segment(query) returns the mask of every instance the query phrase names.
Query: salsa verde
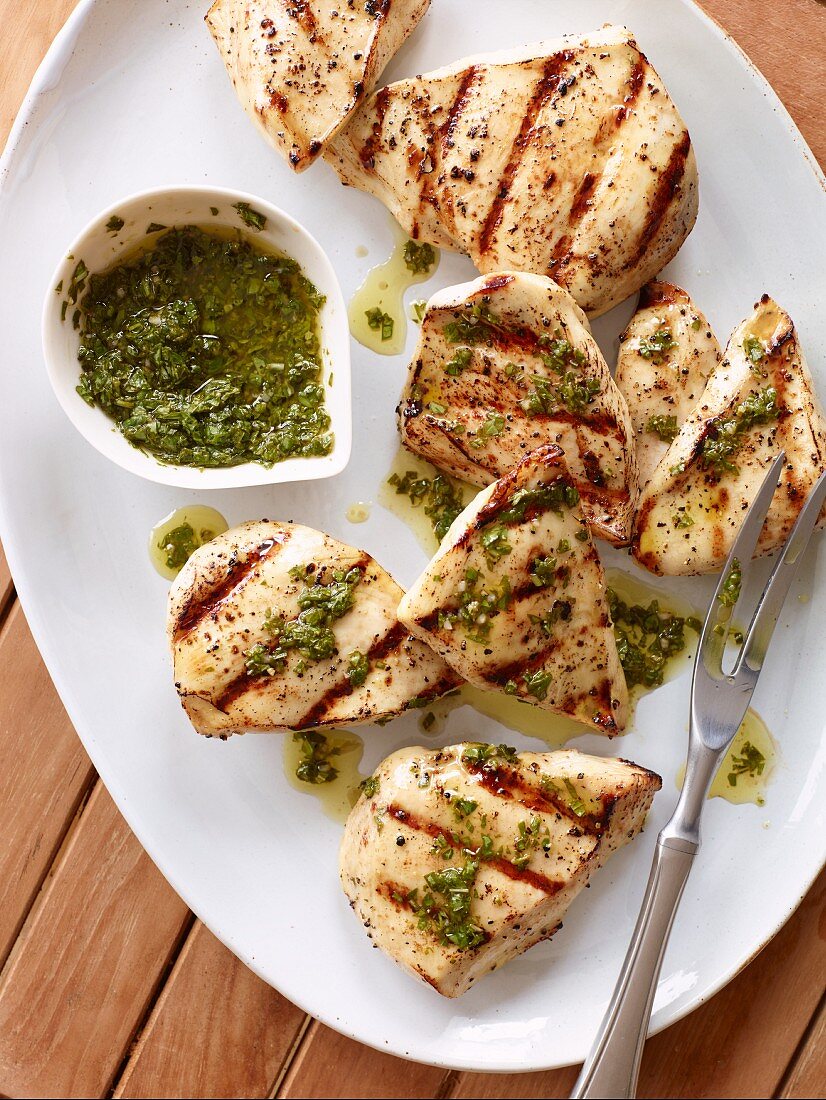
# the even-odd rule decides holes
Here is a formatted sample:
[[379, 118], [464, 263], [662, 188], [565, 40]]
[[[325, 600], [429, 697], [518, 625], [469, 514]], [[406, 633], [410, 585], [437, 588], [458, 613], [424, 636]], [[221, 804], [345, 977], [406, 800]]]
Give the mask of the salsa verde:
[[79, 396], [106, 411], [129, 442], [163, 462], [196, 467], [227, 467], [250, 461], [268, 465], [290, 458], [329, 454], [333, 444], [325, 398], [318, 330], [319, 313], [324, 300], [293, 259], [264, 250], [242, 235], [188, 226], [166, 230], [146, 247], [106, 273], [88, 275], [88, 288], [73, 319], [81, 331]]

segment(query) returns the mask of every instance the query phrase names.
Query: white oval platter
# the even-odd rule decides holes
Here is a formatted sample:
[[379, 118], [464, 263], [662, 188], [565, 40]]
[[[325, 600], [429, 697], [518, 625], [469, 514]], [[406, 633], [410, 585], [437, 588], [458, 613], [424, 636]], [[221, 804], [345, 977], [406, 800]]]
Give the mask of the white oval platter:
[[[685, 674], [641, 701], [633, 730], [613, 745], [588, 734], [574, 743], [590, 752], [622, 754], [662, 773], [664, 784], [643, 837], [614, 857], [568, 914], [563, 931], [453, 1003], [418, 985], [372, 948], [339, 889], [336, 859], [341, 828], [284, 778], [280, 738], [261, 736], [209, 742], [192, 733], [174, 695], [163, 632], [166, 587], [146, 559], [146, 534], [161, 516], [197, 495], [149, 483], [113, 466], [83, 441], [53, 399], [42, 362], [39, 321], [47, 281], [65, 245], [97, 211], [138, 189], [185, 183], [237, 188], [266, 196], [306, 226], [328, 252], [348, 299], [370, 266], [387, 257], [392, 237], [387, 216], [372, 199], [342, 187], [324, 163], [297, 177], [261, 141], [237, 104], [202, 19], [208, 0], [87, 0], [79, 5], [36, 76], [3, 158], [0, 203], [0, 325], [5, 343], [0, 365], [0, 529], [23, 606], [55, 683], [99, 772], [136, 834], [175, 888], [214, 932], [256, 972], [325, 1023], [377, 1048], [430, 1063], [481, 1070], [533, 1070], [575, 1062], [585, 1055], [607, 1002], [636, 916], [655, 837], [676, 799], [675, 777], [685, 749], [689, 677]], [[685, 116], [697, 151], [701, 178], [700, 221], [667, 274], [693, 293], [723, 339], [764, 290], [774, 294], [796, 320], [822, 395], [826, 395], [825, 211], [821, 179], [805, 145], [773, 93], [736, 47], [686, 0], [434, 0], [431, 11], [389, 68], [386, 79], [436, 67], [464, 55], [621, 22], [631, 27]], [[703, 849], [678, 916], [657, 992], [652, 1029], [665, 1028], [715, 992], [764, 945], [797, 905], [823, 863], [826, 846], [826, 687], [824, 554], [812, 548], [785, 614], [754, 704], [780, 742], [781, 757], [763, 807], [709, 803]], [[354, 438], [347, 471], [327, 481], [200, 494], [233, 522], [265, 516], [300, 520], [368, 549], [404, 584], [416, 575], [425, 557], [408, 526], [374, 502], [397, 446], [393, 416], [407, 357], [381, 358], [353, 345]], [[439, 742], [482, 737], [538, 747], [464, 707], [454, 712]], [[398, 746], [422, 741], [415, 714], [367, 732], [367, 767]], [[469, 261], [445, 254], [434, 280], [410, 296], [472, 277]], [[609, 360], [632, 303], [626, 303], [594, 325]], [[702, 607], [710, 589], [705, 581], [665, 585]], [[344, 518], [348, 503], [373, 500], [369, 522], [356, 527]], [[605, 558], [631, 570], [628, 559], [614, 552]]]

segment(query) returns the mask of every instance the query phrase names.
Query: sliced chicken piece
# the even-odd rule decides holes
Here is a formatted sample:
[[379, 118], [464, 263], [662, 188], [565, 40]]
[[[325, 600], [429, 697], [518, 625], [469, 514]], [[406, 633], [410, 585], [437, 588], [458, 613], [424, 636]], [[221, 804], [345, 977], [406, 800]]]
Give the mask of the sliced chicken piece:
[[437, 651], [461, 678], [484, 688], [498, 690], [569, 716], [611, 736], [625, 728], [628, 696], [607, 605], [604, 573], [559, 447], [548, 445], [531, 453], [510, 473], [480, 493], [456, 519], [431, 562], [399, 604], [399, 618], [414, 634]]
[[482, 486], [501, 476], [535, 447], [551, 442], [560, 444], [594, 533], [620, 546], [629, 543], [637, 480], [632, 428], [625, 400], [618, 390], [581, 309], [566, 291], [544, 276], [504, 272], [440, 291], [429, 302], [398, 410], [401, 436], [406, 447], [457, 477]]
[[205, 18], [242, 105], [269, 143], [282, 153], [296, 171], [303, 171], [321, 152], [375, 85], [384, 68], [428, 9], [430, 0], [342, 0], [215, 0]]
[[721, 349], [706, 319], [683, 289], [666, 282], [652, 282], [642, 288], [637, 310], [621, 337], [615, 380], [627, 403], [635, 435], [639, 482], [641, 487], [645, 485], [686, 419], [697, 405], [708, 378], [721, 359]]
[[173, 656], [176, 686], [186, 713], [199, 733], [222, 736], [248, 730], [297, 730], [385, 719], [404, 711], [411, 702], [434, 698], [457, 686], [458, 679], [434, 652], [408, 634], [395, 614], [403, 591], [369, 555], [310, 528], [295, 524], [259, 521], [233, 528], [195, 551], [170, 589], [167, 625]]
[[809, 491], [826, 465], [826, 423], [792, 319], [765, 294], [751, 315], [733, 333], [720, 366], [711, 375], [699, 403], [660, 462], [640, 498], [632, 550], [638, 561], [654, 573], [670, 575], [697, 574], [720, 570], [771, 461], [782, 448], [787, 461], [758, 544], [758, 554], [770, 553], [784, 543]]
[[572, 750], [543, 753], [516, 753], [506, 747], [466, 743], [438, 750], [415, 747], [397, 751], [379, 766], [349, 817], [339, 854], [342, 887], [372, 941], [404, 968], [449, 998], [466, 993], [477, 980], [559, 930], [568, 907], [608, 856], [639, 833], [661, 780], [656, 774], [623, 760], [594, 758]]
[[604, 312], [654, 277], [677, 252], [696, 220], [698, 198], [696, 161], [686, 127], [662, 82], [625, 28], [608, 26], [596, 32], [468, 58], [446, 68], [390, 84], [369, 98], [325, 153], [344, 181], [380, 198], [411, 236], [467, 253], [481, 272], [516, 269], [546, 274], [568, 288], [581, 307], [594, 315]]

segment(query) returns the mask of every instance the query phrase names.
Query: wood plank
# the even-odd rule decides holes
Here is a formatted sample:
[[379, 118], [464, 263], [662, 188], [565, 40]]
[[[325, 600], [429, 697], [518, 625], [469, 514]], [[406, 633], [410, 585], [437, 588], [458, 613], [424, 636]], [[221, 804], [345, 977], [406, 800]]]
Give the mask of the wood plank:
[[0, 1080], [3, 1092], [12, 1097], [96, 1097], [105, 1096], [189, 923], [188, 910], [157, 870], [128, 828], [102, 784], [98, 783], [59, 857], [51, 877], [18, 940], [0, 980]]
[[305, 1023], [305, 1014], [257, 977], [223, 946], [200, 922], [196, 922], [114, 1091], [115, 1098], [196, 1097], [263, 1097], [269, 1094]]
[[397, 1058], [364, 1046], [335, 1032], [315, 1021], [311, 1026], [293, 1061], [277, 1096], [286, 1100], [318, 1097], [363, 1100], [370, 1098], [422, 1098], [445, 1095], [444, 1083], [453, 1076], [446, 1071]]
[[34, 3], [23, 0], [3, 0], [0, 4], [0, 24], [8, 29], [0, 38], [0, 72], [2, 76], [2, 88], [0, 92], [0, 143], [4, 144], [20, 104], [24, 97], [33, 76], [48, 47], [76, 4], [77, 0], [40, 0]]
[[[788, 1070], [786, 1077], [777, 1095], [782, 1100], [803, 1100], [808, 1097], [814, 1100], [821, 1100], [826, 1097], [826, 999], [824, 999], [802, 1044]], [[821, 933], [826, 937], [826, 919]]]
[[11, 576], [2, 546], [0, 544], [0, 623], [1, 623], [10, 607], [14, 592], [13, 582]]
[[[755, 961], [717, 995], [691, 1015], [647, 1042], [638, 1092], [638, 1097], [773, 1097], [820, 1000], [826, 981], [826, 939], [823, 927], [826, 902], [826, 870], [795, 914]], [[461, 1074], [451, 1095], [455, 1098], [516, 1097], [567, 1097], [578, 1071], [570, 1068], [560, 1071], [513, 1076]]]
[[730, 34], [770, 82], [789, 111], [820, 164], [826, 166], [826, 114], [823, 109], [822, 74], [826, 65], [826, 41], [823, 3], [818, 0], [785, 0], [780, 4], [767, 0], [697, 0], [698, 4]]
[[0, 635], [0, 753], [0, 836], [4, 837], [0, 853], [0, 967], [7, 956], [80, 803], [94, 780], [94, 770], [74, 731], [43, 664], [19, 604], [15, 603]]

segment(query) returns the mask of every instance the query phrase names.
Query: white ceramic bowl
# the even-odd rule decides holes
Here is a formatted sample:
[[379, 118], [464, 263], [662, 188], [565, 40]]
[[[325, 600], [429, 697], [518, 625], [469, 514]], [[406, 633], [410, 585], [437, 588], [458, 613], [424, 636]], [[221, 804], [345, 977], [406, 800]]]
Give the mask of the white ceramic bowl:
[[[352, 432], [351, 411], [350, 342], [346, 308], [336, 274], [322, 248], [306, 230], [283, 211], [255, 195], [214, 187], [182, 186], [140, 192], [124, 198], [97, 215], [68, 247], [48, 286], [42, 320], [43, 347], [48, 374], [57, 399], [74, 426], [101, 453], [121, 467], [154, 482], [192, 489], [218, 489], [319, 479], [341, 473], [350, 458]], [[64, 294], [55, 293], [59, 283], [68, 288], [77, 263], [81, 258], [92, 273], [104, 271], [146, 239], [146, 228], [152, 221], [166, 226], [194, 224], [239, 229], [252, 240], [293, 257], [326, 300], [320, 314], [320, 334], [327, 404], [335, 445], [328, 456], [289, 459], [268, 467], [253, 462], [214, 470], [164, 464], [128, 443], [105, 412], [86, 403], [75, 390], [81, 373], [77, 357], [79, 334], [72, 323], [73, 306], [69, 305], [65, 320], [60, 320]], [[245, 227], [233, 206], [243, 201], [266, 216], [266, 226], [261, 232]], [[115, 214], [125, 222], [117, 233], [106, 229], [107, 223]]]

